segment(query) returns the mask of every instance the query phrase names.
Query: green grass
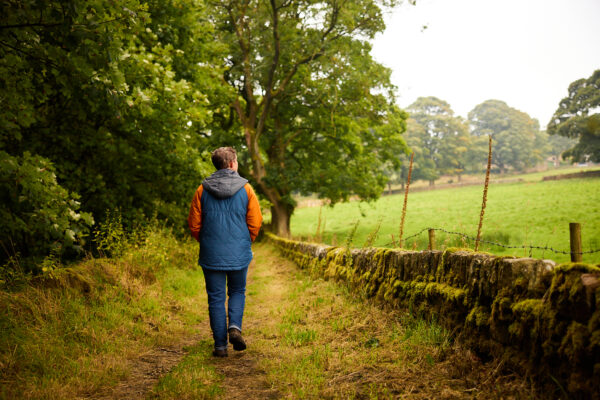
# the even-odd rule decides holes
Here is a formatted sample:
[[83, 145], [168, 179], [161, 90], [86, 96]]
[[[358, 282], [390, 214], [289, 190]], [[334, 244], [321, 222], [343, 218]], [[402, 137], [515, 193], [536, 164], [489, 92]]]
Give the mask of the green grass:
[[[443, 378], [437, 377], [437, 365], [451, 364], [446, 355], [453, 353], [450, 333], [434, 320], [427, 320], [400, 310], [382, 309], [372, 302], [350, 291], [346, 285], [324, 280], [316, 274], [312, 275], [307, 271], [294, 272], [289, 270], [291, 263], [263, 256], [273, 251], [265, 246], [255, 250], [258, 255], [256, 274], [269, 274], [272, 278], [273, 287], [286, 288], [276, 293], [282, 297], [275, 297], [273, 290], [262, 294], [263, 301], [280, 305], [270, 322], [274, 328], [265, 330], [263, 338], [254, 341], [254, 347], [265, 353], [260, 362], [266, 373], [271, 385], [279, 391], [279, 398], [338, 398], [342, 399], [359, 398], [397, 398], [404, 390], [410, 391], [412, 377], [431, 382], [437, 378], [439, 385], [446, 385]], [[274, 274], [273, 270], [286, 272], [286, 274]], [[421, 398], [431, 398], [432, 394], [428, 393]]]
[[[583, 251], [600, 249], [600, 179], [589, 178], [546, 182], [531, 180], [508, 184], [490, 184], [482, 231], [483, 239], [512, 246], [546, 246], [563, 251], [569, 251], [569, 222], [578, 222], [582, 224]], [[437, 228], [464, 233], [472, 237], [476, 236], [481, 207], [483, 187], [477, 186], [464, 187], [409, 193], [404, 230], [404, 239], [428, 227]], [[392, 235], [398, 238], [404, 195], [385, 196], [373, 203], [350, 202], [322, 208], [322, 216], [325, 226], [323, 236], [323, 242], [342, 244], [358, 220], [359, 224], [353, 242], [353, 247], [362, 247], [370, 234], [376, 229], [378, 222], [383, 221], [373, 246], [392, 247]], [[319, 207], [297, 208], [291, 222], [292, 234], [296, 237], [309, 238], [315, 235], [318, 221]], [[520, 249], [509, 249], [492, 245], [483, 245], [479, 249], [498, 255], [531, 256], [535, 258], [547, 258], [560, 262], [569, 262], [569, 255], [540, 250]], [[451, 246], [474, 247], [474, 242], [463, 240], [458, 236], [436, 231], [436, 239], [439, 249]], [[406, 247], [422, 250], [427, 247], [428, 240], [426, 231], [404, 243]], [[582, 255], [584, 262], [600, 263], [600, 253]]]
[[[0, 290], [0, 393], [0, 399], [25, 398], [79, 398], [113, 386], [130, 375], [132, 366], [129, 361], [157, 346], [169, 346], [194, 330], [199, 321], [206, 323], [205, 309], [197, 306], [206, 302], [205, 293], [200, 284], [203, 280], [201, 268], [196, 267], [195, 247], [188, 242], [178, 242], [170, 232], [162, 230], [148, 231], [143, 246], [129, 249], [121, 257], [113, 259], [90, 259], [66, 268], [60, 268], [45, 276], [36, 278], [14, 291]], [[215, 390], [213, 386], [201, 387], [195, 382], [187, 383], [190, 393], [203, 393], [209, 398]], [[172, 391], [168, 379], [157, 389], [162, 398], [169, 398]], [[202, 371], [189, 371], [193, 376], [202, 375]]]
[[186, 349], [188, 353], [181, 363], [180, 363], [166, 375], [162, 377], [154, 388], [152, 393], [147, 397], [153, 399], [212, 399], [217, 398], [225, 392], [221, 386], [223, 378], [216, 372], [215, 368], [211, 363], [211, 358], [210, 353], [213, 348], [213, 344], [212, 340], [204, 340], [198, 344]]

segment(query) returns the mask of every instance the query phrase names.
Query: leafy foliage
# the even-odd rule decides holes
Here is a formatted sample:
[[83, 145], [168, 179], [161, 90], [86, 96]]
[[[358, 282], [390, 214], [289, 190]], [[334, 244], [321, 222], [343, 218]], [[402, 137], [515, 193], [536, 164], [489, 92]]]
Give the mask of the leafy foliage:
[[124, 229], [120, 212], [116, 211], [112, 211], [107, 214], [107, 218], [104, 221], [100, 223], [95, 231], [94, 239], [97, 244], [97, 247], [99, 251], [106, 255], [117, 257], [121, 256], [127, 245], [127, 235]]
[[539, 124], [537, 120], [533, 119], [525, 113], [510, 107], [504, 101], [494, 100], [487, 100], [474, 108], [469, 114], [469, 119], [472, 129], [472, 133], [476, 136], [484, 136], [491, 135], [494, 141], [493, 164], [497, 166], [502, 173], [510, 169], [522, 171], [543, 160], [547, 150], [539, 129]]
[[548, 125], [547, 130], [550, 135], [558, 135], [578, 140], [577, 144], [564, 155], [570, 157], [577, 161], [587, 161], [600, 162], [600, 68], [587, 79], [580, 79], [572, 83], [569, 87], [567, 97], [561, 100], [559, 106]]
[[54, 167], [48, 160], [38, 156], [34, 156], [27, 152], [21, 157], [14, 157], [1, 150], [0, 156], [0, 235], [2, 248], [0, 250], [0, 263], [6, 268], [13, 268], [19, 266], [26, 270], [36, 271], [35, 264], [45, 257], [74, 256], [81, 252], [90, 227], [94, 222], [90, 213], [78, 212], [80, 204], [77, 195], [69, 192], [57, 183]]
[[212, 43], [210, 24], [201, 22], [202, 9], [199, 2], [174, 1], [142, 3], [136, 0], [115, 2], [107, 0], [85, 1], [79, 0], [42, 2], [30, 0], [9, 2], [3, 5], [0, 35], [0, 75], [5, 96], [0, 116], [0, 142], [10, 154], [21, 154], [26, 151], [44, 156], [55, 164], [59, 182], [70, 190], [80, 194], [84, 208], [102, 220], [107, 209], [120, 206], [128, 220], [157, 210], [162, 217], [183, 220], [183, 209], [201, 176], [207, 173], [207, 162], [201, 162], [200, 136], [194, 133], [195, 127], [201, 128], [211, 117], [206, 105], [207, 95], [192, 85], [197, 81], [206, 82], [209, 68], [197, 65], [200, 58], [207, 59], [202, 43]]
[[[148, 1], [76, 0], [59, 1], [13, 0], [2, 3], [0, 11], [0, 87], [3, 93], [0, 110], [0, 145], [8, 157], [24, 158], [24, 165], [52, 163], [56, 176], [54, 185], [79, 196], [83, 209], [102, 222], [110, 209], [121, 208], [125, 226], [132, 226], [135, 220], [155, 214], [183, 227], [190, 198], [203, 177], [212, 169], [205, 150], [202, 132], [212, 117], [208, 96], [218, 100], [219, 85], [214, 77], [219, 70], [213, 61], [220, 58], [220, 45], [212, 40], [213, 26], [204, 16], [203, 2], [195, 0]], [[15, 247], [27, 249], [32, 254], [45, 255], [41, 247], [31, 247], [25, 242], [17, 242]], [[40, 210], [55, 207], [42, 202], [45, 196], [32, 200]], [[65, 197], [52, 191], [48, 192], [48, 202], [55, 196]], [[13, 236], [11, 240], [25, 240], [25, 236]]]
[[407, 134], [408, 144], [415, 153], [415, 163], [413, 171], [415, 179], [425, 179], [431, 182], [438, 178], [440, 174], [455, 175], [461, 176], [466, 170], [477, 164], [477, 147], [473, 146], [475, 140], [469, 133], [468, 126], [461, 117], [456, 116], [448, 103], [435, 97], [421, 97], [408, 107], [411, 117]]
[[[439, 178], [440, 174], [431, 155], [430, 149], [427, 145], [430, 140], [423, 125], [419, 124], [415, 119], [409, 118], [407, 122], [407, 131], [405, 137], [408, 145], [414, 154], [412, 175], [410, 180], [426, 180], [431, 182]], [[401, 174], [403, 183], [408, 179], [409, 161], [409, 157], [406, 157], [406, 162], [402, 164]]]
[[214, 119], [221, 122], [216, 128], [225, 135], [214, 136], [215, 143], [238, 141], [238, 148], [248, 150], [240, 171], [249, 175], [261, 193], [271, 202], [273, 228], [280, 234], [289, 234], [289, 219], [295, 207], [291, 194], [295, 190], [304, 193], [313, 192], [334, 202], [341, 201], [354, 194], [366, 199], [376, 198], [381, 192], [386, 180], [382, 172], [385, 160], [392, 158], [398, 164], [398, 156], [407, 149], [401, 136], [406, 115], [394, 107], [389, 71], [371, 59], [369, 39], [384, 28], [382, 8], [392, 4], [385, 1], [355, 0], [344, 2], [283, 1], [279, 0], [251, 2], [233, 0], [217, 2], [213, 12], [217, 26], [218, 41], [228, 45], [228, 68], [224, 76], [233, 93], [232, 109], [223, 109]]
[[577, 140], [570, 138], [558, 135], [548, 135], [546, 134], [548, 142], [549, 148], [549, 153], [555, 157], [557, 162], [561, 157], [564, 158], [564, 153], [568, 150], [573, 148], [577, 143]]

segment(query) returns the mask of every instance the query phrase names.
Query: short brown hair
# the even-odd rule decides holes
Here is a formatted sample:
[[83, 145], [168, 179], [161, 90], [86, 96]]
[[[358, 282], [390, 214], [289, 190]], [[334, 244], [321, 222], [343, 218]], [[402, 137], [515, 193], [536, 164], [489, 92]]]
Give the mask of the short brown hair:
[[228, 168], [230, 163], [231, 162], [237, 159], [237, 155], [236, 150], [231, 147], [220, 147], [213, 151], [211, 157], [212, 162], [215, 167], [219, 170]]

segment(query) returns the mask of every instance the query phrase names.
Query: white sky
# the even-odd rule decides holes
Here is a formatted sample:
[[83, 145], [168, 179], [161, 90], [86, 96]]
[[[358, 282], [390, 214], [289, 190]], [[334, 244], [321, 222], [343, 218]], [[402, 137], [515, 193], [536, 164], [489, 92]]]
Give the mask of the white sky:
[[419, 96], [435, 96], [448, 102], [456, 113], [466, 118], [469, 111], [485, 100], [497, 99], [538, 119], [544, 129], [562, 98], [566, 97], [569, 83], [581, 78], [588, 78], [600, 65], [600, 0], [417, 0], [416, 6], [402, 5], [386, 18], [386, 31], [375, 39], [372, 53], [375, 59], [392, 70], [392, 81], [398, 88], [398, 104], [405, 108]]

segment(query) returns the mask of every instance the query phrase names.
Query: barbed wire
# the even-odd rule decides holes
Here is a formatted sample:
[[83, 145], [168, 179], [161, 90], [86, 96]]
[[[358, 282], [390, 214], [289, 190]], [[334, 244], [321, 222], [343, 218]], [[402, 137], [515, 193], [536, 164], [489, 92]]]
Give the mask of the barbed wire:
[[[479, 242], [504, 248], [511, 249], [522, 249], [537, 250], [549, 251], [561, 254], [591, 254], [600, 252], [600, 249], [598, 249], [580, 252], [576, 252], [557, 250], [551, 247], [547, 246], [526, 245], [514, 246], [504, 244], [487, 240], [480, 239]], [[460, 232], [449, 231], [442, 228], [435, 228], [427, 227], [414, 234], [402, 239], [405, 242], [420, 235], [425, 232], [431, 230], [443, 232], [447, 234], [456, 235], [460, 236], [465, 239], [475, 242], [477, 239], [464, 233]], [[397, 242], [390, 242], [384, 245], [386, 247], [393, 245], [397, 245]]]

